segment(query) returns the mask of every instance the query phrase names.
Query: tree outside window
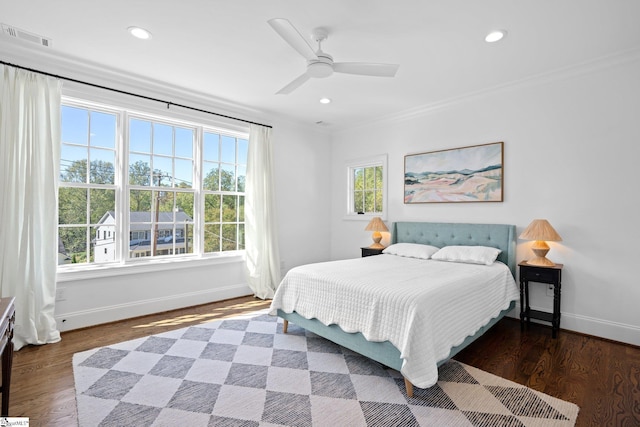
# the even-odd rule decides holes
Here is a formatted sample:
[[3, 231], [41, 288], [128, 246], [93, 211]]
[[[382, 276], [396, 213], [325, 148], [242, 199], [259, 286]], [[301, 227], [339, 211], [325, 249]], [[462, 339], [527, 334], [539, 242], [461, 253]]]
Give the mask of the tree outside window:
[[383, 155], [365, 159], [352, 161], [347, 164], [348, 190], [348, 194], [347, 217], [358, 218], [365, 218], [373, 216], [386, 216], [386, 155]]
[[[226, 252], [244, 250], [244, 191], [248, 142], [246, 138], [222, 131], [212, 131], [203, 126], [176, 122], [166, 118], [134, 115], [120, 109], [75, 101], [62, 105], [62, 143], [59, 186], [59, 264], [85, 264], [118, 261], [137, 258]], [[126, 119], [128, 132], [122, 133], [122, 124]], [[123, 140], [122, 148], [117, 142]]]

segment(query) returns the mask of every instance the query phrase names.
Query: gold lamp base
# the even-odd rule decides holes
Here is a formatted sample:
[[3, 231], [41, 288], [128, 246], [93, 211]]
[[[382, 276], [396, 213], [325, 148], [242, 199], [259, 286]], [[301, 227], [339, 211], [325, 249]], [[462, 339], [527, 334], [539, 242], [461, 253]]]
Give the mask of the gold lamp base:
[[550, 248], [545, 241], [536, 241], [531, 248], [535, 255], [535, 257], [529, 260], [527, 260], [527, 264], [535, 266], [547, 266], [552, 267], [556, 265], [555, 263], [546, 258], [546, 254], [547, 254]]
[[545, 257], [536, 257], [526, 261], [528, 265], [537, 266], [542, 266], [551, 267], [556, 266], [556, 264]]
[[369, 248], [374, 249], [383, 249], [386, 247], [380, 243], [382, 236], [380, 232], [378, 231], [374, 231], [372, 235], [372, 240], [373, 238], [374, 243], [369, 246]]

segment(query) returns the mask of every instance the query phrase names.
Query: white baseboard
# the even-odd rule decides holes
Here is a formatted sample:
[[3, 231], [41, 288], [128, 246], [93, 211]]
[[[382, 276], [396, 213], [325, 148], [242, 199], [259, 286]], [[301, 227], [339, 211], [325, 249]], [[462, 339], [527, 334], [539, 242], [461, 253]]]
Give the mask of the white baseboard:
[[638, 346], [640, 346], [640, 327], [584, 316], [567, 313], [569, 314], [562, 313], [560, 326], [561, 328], [608, 339]]
[[[576, 314], [563, 312], [561, 314], [560, 328], [567, 330], [590, 335], [624, 343], [640, 346], [640, 327]], [[519, 319], [520, 307], [518, 303], [515, 309], [510, 312], [508, 316]], [[548, 311], [542, 308], [530, 307], [535, 310]], [[537, 322], [540, 323], [549, 325], [549, 322]], [[537, 321], [532, 319], [532, 323]]]
[[156, 313], [239, 297], [253, 294], [252, 290], [245, 284], [240, 284], [202, 291], [169, 296], [161, 298], [141, 300], [128, 303], [101, 307], [89, 310], [66, 313], [55, 317], [59, 331], [67, 331], [106, 323]]
[[[66, 313], [56, 317], [57, 324], [59, 331], [65, 331], [156, 313], [249, 295], [253, 293], [246, 284], [237, 285], [197, 292], [175, 295], [169, 297], [137, 301], [130, 303], [103, 307], [91, 310]], [[569, 313], [563, 312], [561, 316], [561, 329], [573, 331], [633, 345], [640, 346], [640, 327]], [[519, 319], [520, 308], [518, 303], [515, 308], [507, 316]], [[541, 308], [532, 307], [534, 309], [545, 310]], [[549, 322], [539, 322], [545, 324]]]

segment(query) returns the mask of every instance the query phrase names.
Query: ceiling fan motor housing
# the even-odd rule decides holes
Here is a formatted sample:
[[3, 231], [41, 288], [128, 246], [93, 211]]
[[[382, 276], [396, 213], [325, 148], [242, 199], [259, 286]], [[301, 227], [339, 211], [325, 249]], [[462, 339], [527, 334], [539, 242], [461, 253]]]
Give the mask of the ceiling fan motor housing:
[[333, 58], [329, 55], [319, 50], [317, 54], [318, 58], [317, 60], [309, 60], [307, 68], [307, 75], [314, 78], [323, 78], [328, 77], [333, 74]]

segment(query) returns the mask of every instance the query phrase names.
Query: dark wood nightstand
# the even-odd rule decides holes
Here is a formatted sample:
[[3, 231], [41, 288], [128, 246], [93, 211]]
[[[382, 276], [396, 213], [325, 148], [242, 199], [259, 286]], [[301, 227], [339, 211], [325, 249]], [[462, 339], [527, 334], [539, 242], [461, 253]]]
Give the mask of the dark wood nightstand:
[[[530, 265], [525, 261], [518, 263], [519, 269], [520, 291], [520, 301], [521, 309], [520, 314], [521, 328], [524, 329], [525, 319], [528, 325], [531, 319], [537, 319], [552, 323], [552, 337], [556, 339], [559, 328], [561, 313], [560, 309], [561, 295], [561, 276], [563, 264], [556, 264], [553, 266], [538, 266]], [[529, 282], [534, 282], [554, 285], [554, 290], [553, 313], [550, 313], [531, 309], [529, 298]]]
[[378, 255], [382, 254], [382, 252], [385, 248], [378, 249], [374, 248], [365, 247], [361, 247], [362, 255], [360, 256], [364, 257]]
[[0, 343], [1, 373], [2, 383], [0, 389], [2, 394], [1, 403], [1, 416], [5, 417], [9, 415], [9, 401], [11, 378], [12, 363], [14, 348], [12, 340], [15, 321], [15, 306], [13, 297], [0, 298]]

